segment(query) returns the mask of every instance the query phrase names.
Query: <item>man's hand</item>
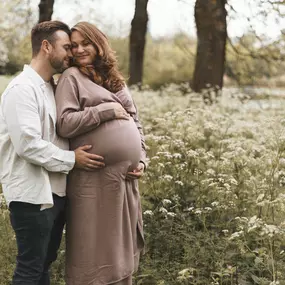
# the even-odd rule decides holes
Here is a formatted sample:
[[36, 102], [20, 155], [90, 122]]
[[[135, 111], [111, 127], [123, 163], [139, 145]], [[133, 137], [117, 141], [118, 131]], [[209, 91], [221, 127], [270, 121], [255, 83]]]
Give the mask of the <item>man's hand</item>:
[[132, 172], [128, 172], [126, 178], [130, 180], [138, 179], [141, 178], [144, 172], [144, 164], [141, 162], [140, 162], [136, 169], [135, 168]]
[[78, 168], [83, 169], [87, 171], [90, 171], [104, 167], [105, 165], [103, 162], [104, 158], [98, 155], [89, 153], [86, 151], [92, 148], [92, 146], [90, 145], [85, 145], [80, 147], [79, 147], [74, 151], [75, 153], [75, 167]]

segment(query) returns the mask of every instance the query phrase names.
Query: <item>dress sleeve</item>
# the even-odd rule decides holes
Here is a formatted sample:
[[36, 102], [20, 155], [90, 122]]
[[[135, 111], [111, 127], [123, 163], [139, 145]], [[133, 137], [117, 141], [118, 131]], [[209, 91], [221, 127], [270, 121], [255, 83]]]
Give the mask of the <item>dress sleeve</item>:
[[146, 147], [144, 135], [142, 126], [139, 119], [138, 112], [137, 108], [129, 90], [127, 86], [120, 91], [116, 94], [120, 100], [125, 110], [130, 114], [134, 121], [139, 131], [141, 139], [142, 150], [141, 155], [140, 161], [146, 166]]
[[131, 115], [134, 120], [135, 123], [139, 131], [141, 139], [142, 150], [141, 155], [140, 161], [145, 165], [145, 169], [147, 165], [146, 160], [146, 147], [144, 135], [143, 130], [142, 124], [141, 126], [139, 118], [138, 116], [138, 112], [135, 104], [134, 102], [134, 106], [136, 110], [136, 112], [132, 114]]
[[71, 138], [82, 134], [90, 131], [101, 125], [99, 124], [105, 121], [115, 119], [115, 112], [113, 108], [107, 103], [103, 103], [96, 106], [86, 107], [82, 110], [80, 103], [79, 97], [80, 97], [77, 80], [72, 74], [60, 78], [58, 85], [56, 89], [56, 93], [55, 97], [57, 108], [57, 131], [60, 136], [67, 138]]

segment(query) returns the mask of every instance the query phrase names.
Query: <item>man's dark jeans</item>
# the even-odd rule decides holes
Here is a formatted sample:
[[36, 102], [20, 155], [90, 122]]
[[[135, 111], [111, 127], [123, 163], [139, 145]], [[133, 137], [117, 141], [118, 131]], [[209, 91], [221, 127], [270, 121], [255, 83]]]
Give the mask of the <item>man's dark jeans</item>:
[[12, 285], [50, 285], [49, 268], [52, 262], [56, 260], [58, 248], [59, 248], [62, 236], [63, 229], [65, 222], [65, 205], [66, 201], [64, 197], [53, 195], [54, 200], [54, 204], [53, 208], [47, 209], [40, 211], [41, 206], [22, 202], [11, 202], [9, 207], [11, 224], [15, 232], [18, 250], [17, 261], [16, 267], [13, 278]]

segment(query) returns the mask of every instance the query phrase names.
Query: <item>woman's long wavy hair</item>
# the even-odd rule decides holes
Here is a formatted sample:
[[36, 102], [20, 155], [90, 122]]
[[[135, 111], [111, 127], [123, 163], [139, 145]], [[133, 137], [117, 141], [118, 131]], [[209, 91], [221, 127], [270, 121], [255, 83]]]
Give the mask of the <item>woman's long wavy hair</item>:
[[125, 82], [124, 78], [118, 69], [118, 63], [115, 54], [110, 45], [106, 36], [94, 25], [87, 22], [78, 22], [70, 31], [78, 31], [82, 36], [90, 41], [96, 50], [96, 56], [95, 60], [92, 65], [82, 66], [75, 64], [79, 69], [82, 73], [89, 77], [92, 81], [101, 86], [102, 86], [111, 92], [115, 93], [123, 89]]

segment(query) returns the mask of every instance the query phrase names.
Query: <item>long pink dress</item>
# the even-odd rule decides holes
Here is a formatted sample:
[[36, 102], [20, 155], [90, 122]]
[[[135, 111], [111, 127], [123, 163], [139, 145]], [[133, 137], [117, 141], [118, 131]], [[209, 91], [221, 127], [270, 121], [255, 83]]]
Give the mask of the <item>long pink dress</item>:
[[[68, 176], [67, 195], [68, 199], [66, 263], [66, 285], [94, 285], [115, 284], [128, 285], [132, 283], [131, 275], [138, 269], [139, 257], [144, 245], [141, 206], [137, 180], [126, 180], [126, 173], [136, 167], [140, 161], [145, 162], [145, 146], [143, 134], [137, 116], [137, 112], [127, 88], [115, 94], [92, 82], [76, 68], [72, 67], [65, 71], [61, 77], [56, 92], [57, 114], [57, 130], [60, 135], [70, 139], [70, 149], [73, 150], [79, 146], [88, 144], [93, 146], [91, 152], [103, 156], [106, 166], [102, 169], [90, 172], [74, 168]], [[114, 110], [107, 107], [105, 102], [119, 102], [131, 115], [131, 120], [114, 120]]]

